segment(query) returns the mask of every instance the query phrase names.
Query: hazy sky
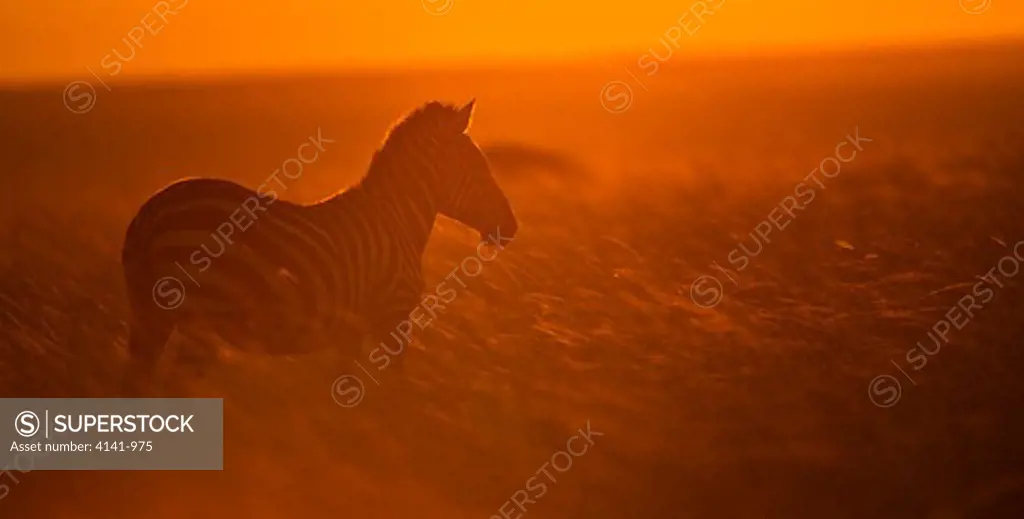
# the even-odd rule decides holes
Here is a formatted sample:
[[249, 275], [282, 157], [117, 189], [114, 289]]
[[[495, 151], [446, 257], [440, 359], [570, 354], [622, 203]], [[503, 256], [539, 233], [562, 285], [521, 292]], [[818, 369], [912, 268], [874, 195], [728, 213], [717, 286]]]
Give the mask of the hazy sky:
[[[352, 65], [366, 66], [427, 65], [438, 61], [555, 58], [612, 53], [644, 53], [666, 33], [685, 24], [694, 35], [682, 34], [680, 45], [698, 52], [764, 51], [781, 47], [811, 49], [879, 43], [920, 43], [945, 40], [1024, 36], [1024, 0], [629, 0], [609, 1], [583, 0], [229, 0], [0, 0], [0, 78], [15, 79], [79, 77], [87, 66], [101, 74], [133, 75], [215, 70], [319, 68]], [[687, 9], [702, 10], [700, 4], [718, 8], [701, 23]]]

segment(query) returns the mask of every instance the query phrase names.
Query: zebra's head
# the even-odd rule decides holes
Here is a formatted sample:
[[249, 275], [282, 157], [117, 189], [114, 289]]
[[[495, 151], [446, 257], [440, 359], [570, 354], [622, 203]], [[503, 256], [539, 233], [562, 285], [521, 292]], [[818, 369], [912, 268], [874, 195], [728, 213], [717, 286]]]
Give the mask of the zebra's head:
[[398, 193], [403, 200], [413, 200], [415, 207], [422, 194], [427, 194], [422, 208], [431, 211], [429, 220], [432, 225], [435, 214], [442, 214], [480, 232], [482, 240], [494, 242], [494, 236], [512, 239], [518, 229], [518, 223], [508, 200], [492, 173], [485, 155], [467, 133], [475, 102], [471, 101], [462, 107], [433, 102], [428, 103], [407, 116], [390, 130], [384, 144], [374, 157], [363, 185], [369, 188], [380, 186], [383, 192]]
[[439, 213], [456, 220], [478, 231], [482, 241], [494, 241], [495, 237], [514, 238], [518, 228], [518, 222], [507, 197], [496, 181], [485, 154], [467, 134], [476, 100], [472, 100], [461, 108], [452, 108], [451, 125], [452, 130], [443, 144], [437, 171], [441, 186], [438, 194], [437, 209]]

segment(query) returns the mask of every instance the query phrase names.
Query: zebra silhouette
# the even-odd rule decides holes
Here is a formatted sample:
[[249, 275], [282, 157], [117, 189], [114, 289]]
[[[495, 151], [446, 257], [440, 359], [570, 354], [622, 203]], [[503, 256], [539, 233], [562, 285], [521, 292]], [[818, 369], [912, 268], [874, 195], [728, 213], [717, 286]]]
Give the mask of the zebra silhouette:
[[[516, 235], [518, 223], [508, 200], [494, 178], [484, 155], [467, 133], [475, 102], [471, 101], [461, 108], [436, 102], [426, 103], [392, 127], [371, 161], [367, 174], [353, 187], [314, 204], [302, 205], [285, 201], [264, 186], [255, 191], [226, 180], [209, 178], [187, 179], [171, 184], [147, 200], [129, 224], [121, 254], [129, 302], [129, 360], [123, 383], [124, 392], [136, 392], [142, 382], [152, 376], [173, 330], [191, 338], [213, 333], [237, 349], [275, 354], [304, 353], [332, 345], [387, 338], [421, 301], [425, 284], [421, 268], [423, 253], [438, 214], [446, 215], [480, 232], [482, 241], [505, 243]], [[179, 364], [200, 374], [212, 359], [211, 348], [199, 346], [179, 352]]]

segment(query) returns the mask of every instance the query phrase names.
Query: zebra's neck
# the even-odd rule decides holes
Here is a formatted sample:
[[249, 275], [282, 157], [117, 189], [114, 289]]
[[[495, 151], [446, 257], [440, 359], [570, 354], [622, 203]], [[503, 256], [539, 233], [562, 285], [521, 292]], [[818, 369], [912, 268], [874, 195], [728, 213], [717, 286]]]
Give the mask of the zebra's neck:
[[433, 189], [430, 180], [435, 178], [434, 172], [425, 169], [432, 167], [430, 161], [422, 161], [416, 164], [410, 164], [406, 161], [393, 161], [386, 157], [377, 157], [368, 174], [360, 183], [360, 188], [367, 202], [373, 206], [386, 230], [412, 248], [412, 252], [422, 255], [437, 217], [437, 206]]

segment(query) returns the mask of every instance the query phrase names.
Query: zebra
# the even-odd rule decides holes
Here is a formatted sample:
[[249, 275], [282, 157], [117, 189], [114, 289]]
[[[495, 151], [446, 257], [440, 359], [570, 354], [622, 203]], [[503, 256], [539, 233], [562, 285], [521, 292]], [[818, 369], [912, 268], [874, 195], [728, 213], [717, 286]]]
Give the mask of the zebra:
[[[367, 173], [353, 186], [315, 203], [304, 205], [281, 200], [273, 190], [252, 190], [227, 180], [208, 178], [181, 179], [153, 195], [141, 207], [128, 226], [122, 250], [122, 264], [129, 305], [128, 363], [122, 384], [124, 392], [137, 392], [141, 381], [153, 375], [172, 332], [199, 338], [205, 329], [239, 349], [274, 354], [302, 354], [324, 347], [325, 342], [365, 337], [386, 337], [420, 302], [425, 285], [421, 261], [438, 213], [479, 231], [481, 243], [514, 239], [519, 225], [509, 201], [492, 174], [487, 159], [468, 133], [476, 99], [460, 107], [432, 101], [412, 111], [391, 127], [381, 147], [373, 155]], [[212, 358], [209, 347], [179, 351], [178, 364], [202, 374]], [[239, 213], [251, 217], [243, 232], [217, 234], [224, 222], [241, 220]], [[178, 296], [173, 306], [166, 301], [167, 296]]]

